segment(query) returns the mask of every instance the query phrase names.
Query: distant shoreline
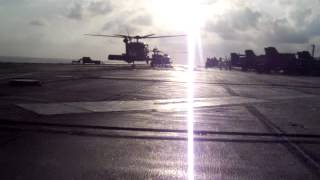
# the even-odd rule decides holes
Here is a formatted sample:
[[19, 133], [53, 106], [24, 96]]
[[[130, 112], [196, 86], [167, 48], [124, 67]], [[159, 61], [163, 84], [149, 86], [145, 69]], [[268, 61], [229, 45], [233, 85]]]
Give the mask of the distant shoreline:
[[[77, 59], [55, 58], [45, 58], [31, 57], [13, 56], [0, 56], [0, 63], [2, 64], [6, 63], [7, 65], [8, 63], [15, 64], [72, 64], [72, 61], [77, 60], [79, 59]], [[101, 60], [103, 64], [127, 64], [127, 63], [119, 61], [111, 61]]]
[[0, 63], [33, 63], [50, 64], [66, 64], [70, 63], [75, 59], [57, 58], [43, 58], [31, 57], [13, 56], [0, 56]]
[[[13, 56], [0, 56], [0, 64], [50, 64], [65, 65], [72, 64], [72, 61], [77, 60], [80, 58], [76, 59], [56, 58], [47, 58], [31, 57]], [[108, 65], [108, 64], [112, 65], [116, 65], [117, 64], [121, 65], [125, 64], [127, 65], [129, 64], [123, 61], [115, 61], [103, 60], [99, 60], [103, 63], [102, 64]], [[138, 64], [145, 64], [145, 62], [141, 62], [139, 61], [135, 63]], [[184, 64], [174, 64], [177, 65], [186, 65]]]

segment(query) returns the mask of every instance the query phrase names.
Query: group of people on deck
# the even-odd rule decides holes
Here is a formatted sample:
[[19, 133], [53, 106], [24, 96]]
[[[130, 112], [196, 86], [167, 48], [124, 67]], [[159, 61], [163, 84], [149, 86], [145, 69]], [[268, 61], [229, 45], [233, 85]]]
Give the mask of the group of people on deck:
[[212, 68], [216, 67], [220, 69], [221, 70], [223, 69], [230, 70], [232, 69], [231, 62], [231, 60], [226, 57], [227, 58], [220, 58], [222, 57], [218, 58], [214, 57], [212, 58], [207, 58], [206, 64], [205, 67], [208, 68]]

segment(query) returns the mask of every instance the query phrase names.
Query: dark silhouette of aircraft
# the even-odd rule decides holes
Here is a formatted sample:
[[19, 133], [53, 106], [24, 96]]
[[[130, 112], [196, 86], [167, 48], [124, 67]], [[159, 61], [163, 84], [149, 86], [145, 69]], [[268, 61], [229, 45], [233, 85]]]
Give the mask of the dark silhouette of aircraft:
[[108, 58], [110, 60], [119, 60], [124, 61], [128, 63], [132, 63], [133, 67], [135, 61], [145, 61], [148, 65], [150, 60], [151, 62], [152, 60], [153, 59], [149, 57], [149, 53], [150, 51], [148, 45], [139, 40], [146, 39], [167, 38], [182, 37], [187, 35], [173, 35], [159, 36], [155, 36], [155, 34], [151, 34], [140, 36], [139, 35], [135, 36], [126, 35], [118, 34], [111, 35], [93, 34], [85, 34], [89, 36], [94, 36], [112, 38], [123, 38], [123, 43], [124, 41], [125, 45], [126, 52], [120, 55], [109, 55]]
[[155, 48], [151, 51], [153, 52], [151, 60], [151, 67], [170, 67], [172, 63], [171, 60], [170, 56], [167, 54], [161, 51], [156, 48]]
[[275, 47], [265, 47], [265, 55], [256, 56], [252, 50], [246, 50], [244, 55], [239, 54], [235, 53], [231, 53], [231, 62], [233, 67], [241, 67], [243, 71], [254, 70], [260, 73], [270, 73], [271, 71], [276, 72], [282, 72], [286, 74], [307, 75], [320, 75], [320, 61], [316, 60], [308, 51], [303, 51], [295, 53], [279, 53]]

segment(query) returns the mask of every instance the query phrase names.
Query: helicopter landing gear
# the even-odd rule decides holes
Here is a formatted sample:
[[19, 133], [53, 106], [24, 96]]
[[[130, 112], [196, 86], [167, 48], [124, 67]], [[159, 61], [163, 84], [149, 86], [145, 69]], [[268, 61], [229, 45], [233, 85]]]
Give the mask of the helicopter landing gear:
[[135, 63], [133, 61], [133, 64], [131, 66], [134, 70], [136, 67]]

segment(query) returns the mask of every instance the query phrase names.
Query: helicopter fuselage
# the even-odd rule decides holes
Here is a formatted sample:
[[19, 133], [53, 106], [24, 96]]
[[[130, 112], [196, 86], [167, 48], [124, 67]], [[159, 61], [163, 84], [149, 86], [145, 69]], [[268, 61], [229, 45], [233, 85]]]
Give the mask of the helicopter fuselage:
[[131, 63], [135, 61], [149, 61], [150, 59], [148, 55], [149, 53], [148, 45], [142, 42], [129, 42], [125, 40], [124, 41], [125, 43], [126, 53], [121, 55], [109, 55], [109, 60], [121, 60]]

